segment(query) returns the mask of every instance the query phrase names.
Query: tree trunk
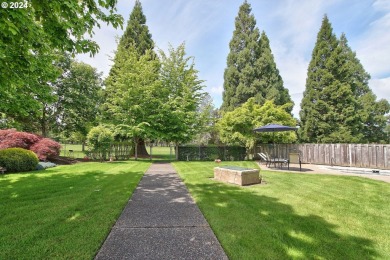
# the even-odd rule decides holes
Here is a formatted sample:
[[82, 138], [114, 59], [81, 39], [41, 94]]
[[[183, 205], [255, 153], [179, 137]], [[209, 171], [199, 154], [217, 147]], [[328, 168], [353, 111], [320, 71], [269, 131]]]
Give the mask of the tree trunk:
[[47, 137], [46, 119], [46, 107], [44, 104], [42, 111], [41, 126], [41, 132], [43, 137]]
[[140, 139], [138, 140], [137, 149], [137, 155], [140, 157], [149, 157], [149, 155], [146, 148], [144, 139]]
[[175, 151], [176, 149], [175, 154], [176, 152], [176, 157], [175, 157], [178, 162], [179, 156], [178, 151], [179, 153], [178, 148], [179, 145], [177, 141], [175, 145], [176, 148]]

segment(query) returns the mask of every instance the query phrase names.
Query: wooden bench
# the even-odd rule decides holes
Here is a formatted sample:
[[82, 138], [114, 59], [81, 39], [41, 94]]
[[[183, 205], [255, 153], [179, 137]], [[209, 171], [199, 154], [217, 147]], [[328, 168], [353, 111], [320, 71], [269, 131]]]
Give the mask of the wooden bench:
[[4, 167], [0, 167], [0, 172], [3, 174], [8, 170]]

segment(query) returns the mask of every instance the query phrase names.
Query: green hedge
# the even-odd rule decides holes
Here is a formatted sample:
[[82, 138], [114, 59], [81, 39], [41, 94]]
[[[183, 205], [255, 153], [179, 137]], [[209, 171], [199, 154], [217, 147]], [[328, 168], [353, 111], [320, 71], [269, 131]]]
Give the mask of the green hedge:
[[37, 166], [39, 161], [37, 155], [32, 151], [21, 148], [7, 148], [9, 149], [0, 150], [0, 166], [7, 168], [7, 172], [22, 172], [35, 170]]
[[215, 159], [219, 159], [223, 161], [240, 161], [245, 160], [246, 154], [246, 148], [237, 146], [178, 146], [178, 161], [185, 161], [214, 161]]

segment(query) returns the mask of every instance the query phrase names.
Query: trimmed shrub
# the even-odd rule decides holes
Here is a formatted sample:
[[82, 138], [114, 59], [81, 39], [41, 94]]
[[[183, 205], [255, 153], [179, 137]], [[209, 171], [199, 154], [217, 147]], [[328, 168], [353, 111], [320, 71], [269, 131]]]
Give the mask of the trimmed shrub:
[[198, 160], [203, 161], [214, 161], [217, 159], [224, 161], [240, 161], [245, 160], [246, 152], [246, 148], [237, 146], [178, 146], [178, 161], [194, 161]]
[[106, 157], [110, 155], [110, 145], [114, 140], [114, 136], [112, 130], [108, 127], [101, 125], [100, 125], [91, 129], [87, 136], [87, 142], [89, 149], [89, 154], [92, 158], [97, 159], [105, 160], [108, 158]]
[[21, 148], [7, 148], [9, 149], [0, 150], [0, 166], [7, 168], [7, 172], [22, 172], [35, 170], [37, 166], [39, 161], [37, 156], [34, 152]]
[[60, 152], [61, 146], [60, 144], [48, 138], [43, 138], [36, 143], [31, 146], [30, 150], [36, 153], [40, 161], [46, 161], [47, 158], [51, 158], [55, 156], [58, 156]]

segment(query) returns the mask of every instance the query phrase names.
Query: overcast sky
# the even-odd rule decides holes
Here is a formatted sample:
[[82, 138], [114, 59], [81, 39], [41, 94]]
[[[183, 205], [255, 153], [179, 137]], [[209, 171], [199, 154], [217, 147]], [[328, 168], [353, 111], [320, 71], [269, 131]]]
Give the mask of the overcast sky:
[[[293, 111], [295, 117], [298, 117], [306, 79], [307, 69], [324, 14], [327, 14], [337, 38], [344, 32], [352, 49], [357, 55], [366, 70], [371, 76], [370, 86], [378, 98], [384, 98], [390, 101], [390, 0], [272, 0], [248, 0], [260, 31], [265, 31], [270, 41], [271, 48], [277, 65], [286, 87], [295, 103]], [[205, 81], [205, 89], [213, 98], [215, 107], [220, 107], [222, 102], [223, 80], [223, 74], [226, 67], [226, 59], [229, 52], [229, 45], [234, 29], [234, 23], [240, 6], [244, 0], [141, 0], [143, 9], [152, 38], [159, 49], [166, 50], [169, 43], [176, 47], [185, 41], [187, 55], [195, 57], [195, 64], [199, 72], [199, 78]], [[95, 31], [94, 39], [100, 46], [100, 51], [93, 59], [86, 55], [80, 55], [76, 58], [97, 68], [106, 77], [112, 64], [110, 60], [117, 46], [115, 39], [123, 34], [123, 30], [103, 25]], [[118, 0], [118, 12], [125, 18], [124, 29], [136, 0]]]

